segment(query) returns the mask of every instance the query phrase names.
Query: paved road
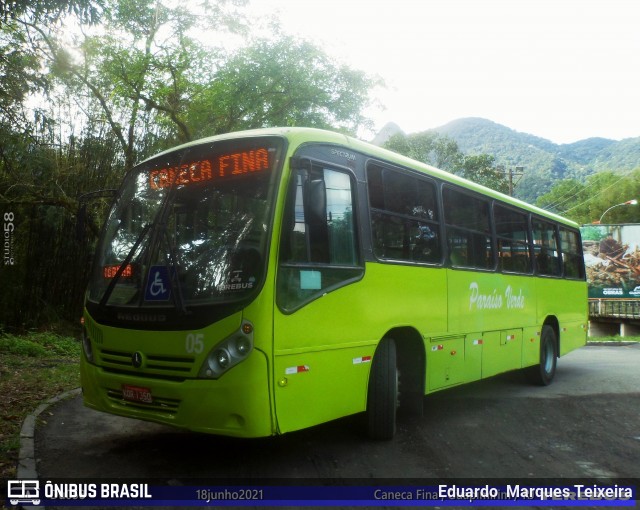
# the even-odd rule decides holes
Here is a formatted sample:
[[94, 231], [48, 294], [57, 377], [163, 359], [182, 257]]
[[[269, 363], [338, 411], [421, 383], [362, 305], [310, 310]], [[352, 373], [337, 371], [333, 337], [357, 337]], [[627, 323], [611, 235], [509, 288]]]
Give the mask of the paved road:
[[47, 421], [36, 427], [36, 448], [37, 470], [40, 478], [89, 477], [150, 477], [176, 481], [197, 478], [386, 478], [505, 478], [551, 477], [556, 478], [613, 477], [640, 478], [640, 346], [587, 346], [560, 359], [555, 382], [544, 389], [527, 385], [519, 372], [445, 391], [425, 398], [425, 416], [421, 419], [401, 423], [396, 438], [390, 442], [372, 443], [361, 436], [359, 417], [353, 417], [279, 437], [251, 440], [243, 440], [195, 434], [166, 427], [113, 416], [84, 409], [80, 396], [57, 404], [40, 416]]

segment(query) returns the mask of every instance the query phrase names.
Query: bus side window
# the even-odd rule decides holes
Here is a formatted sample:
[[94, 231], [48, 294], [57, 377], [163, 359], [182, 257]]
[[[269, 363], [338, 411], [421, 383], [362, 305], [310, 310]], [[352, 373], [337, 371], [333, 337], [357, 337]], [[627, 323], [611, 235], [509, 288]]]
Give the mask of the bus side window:
[[[445, 212], [445, 221], [449, 251], [449, 261], [453, 267], [464, 267], [490, 270], [494, 268], [489, 201], [457, 190], [446, 185], [443, 189], [443, 204]], [[460, 262], [460, 253], [458, 253], [462, 243], [464, 242], [466, 259]]]
[[503, 271], [508, 272], [528, 274], [531, 272], [531, 260], [529, 244], [529, 236], [527, 215], [508, 208], [496, 203], [494, 209], [494, 217], [497, 241], [499, 268]]
[[562, 276], [561, 260], [559, 255], [556, 228], [554, 224], [538, 220], [533, 220], [533, 239], [536, 267], [536, 273], [549, 276]]
[[378, 163], [371, 162], [367, 168], [368, 191], [371, 214], [372, 244], [374, 254], [377, 258], [393, 261], [404, 261], [437, 264], [441, 263], [442, 255], [435, 183], [431, 181], [384, 167]]
[[564, 275], [566, 278], [581, 279], [585, 278], [582, 246], [578, 232], [561, 226], [560, 231], [561, 246], [564, 269]]

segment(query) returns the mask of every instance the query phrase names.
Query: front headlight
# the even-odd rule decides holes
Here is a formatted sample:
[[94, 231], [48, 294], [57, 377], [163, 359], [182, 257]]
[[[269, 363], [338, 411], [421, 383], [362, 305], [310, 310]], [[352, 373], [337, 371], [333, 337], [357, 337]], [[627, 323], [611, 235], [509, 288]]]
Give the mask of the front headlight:
[[245, 320], [236, 332], [224, 340], [213, 347], [207, 356], [199, 372], [200, 377], [217, 379], [227, 371], [247, 358], [253, 349], [253, 326], [250, 322]]
[[226, 370], [229, 366], [230, 360], [230, 356], [228, 352], [224, 349], [217, 349], [213, 354], [212, 359], [209, 360], [209, 365], [215, 367], [221, 371]]

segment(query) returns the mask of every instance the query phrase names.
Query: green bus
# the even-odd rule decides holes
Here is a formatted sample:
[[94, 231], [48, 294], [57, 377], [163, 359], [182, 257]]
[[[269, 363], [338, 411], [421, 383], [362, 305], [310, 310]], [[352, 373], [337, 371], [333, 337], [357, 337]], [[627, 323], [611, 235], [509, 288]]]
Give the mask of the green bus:
[[243, 437], [269, 436], [297, 430], [362, 412], [369, 437], [388, 440], [395, 434], [397, 412], [420, 415], [426, 394], [515, 369], [524, 369], [533, 381], [546, 386], [554, 376], [557, 358], [586, 343], [587, 330], [587, 291], [580, 234], [576, 223], [421, 163], [337, 133], [305, 128], [280, 128], [231, 133], [186, 144], [146, 160], [127, 174], [105, 222], [85, 299], [81, 375], [84, 404], [93, 409], [207, 433]]

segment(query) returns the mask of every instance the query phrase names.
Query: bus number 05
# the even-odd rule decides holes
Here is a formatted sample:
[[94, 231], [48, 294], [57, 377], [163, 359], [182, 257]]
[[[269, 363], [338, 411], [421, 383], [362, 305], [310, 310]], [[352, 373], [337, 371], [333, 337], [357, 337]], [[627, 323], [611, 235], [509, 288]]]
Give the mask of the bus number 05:
[[204, 335], [202, 334], [188, 334], [186, 337], [185, 346], [186, 352], [190, 354], [199, 354], [203, 352], [204, 346], [204, 341], [203, 343]]

